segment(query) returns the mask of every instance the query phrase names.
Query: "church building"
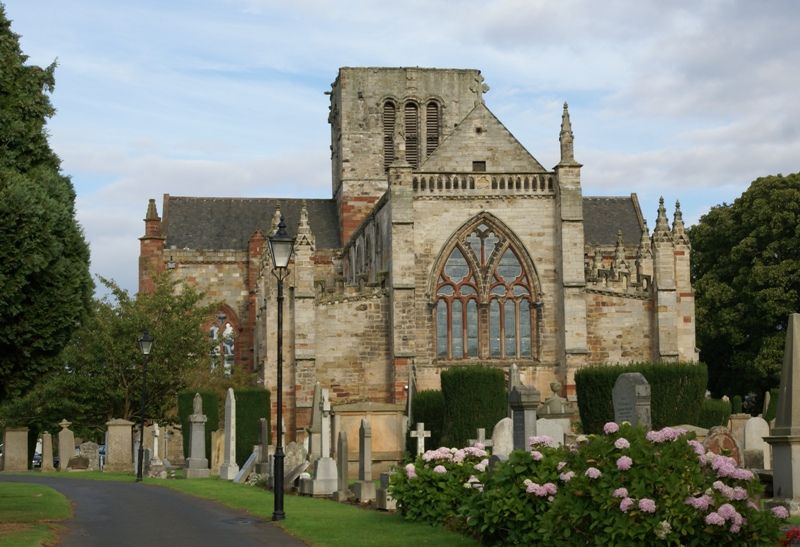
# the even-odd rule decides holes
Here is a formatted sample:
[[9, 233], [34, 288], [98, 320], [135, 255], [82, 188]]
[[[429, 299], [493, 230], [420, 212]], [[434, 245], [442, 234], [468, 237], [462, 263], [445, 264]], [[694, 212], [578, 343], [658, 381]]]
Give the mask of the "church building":
[[574, 372], [587, 365], [657, 360], [696, 361], [694, 295], [690, 280], [689, 244], [677, 202], [670, 227], [664, 204], [645, 204], [657, 216], [651, 236], [636, 195], [613, 197], [584, 197], [568, 108], [565, 103], [559, 132], [560, 158], [551, 170], [543, 166], [486, 106], [482, 97], [487, 88], [478, 69], [341, 68], [330, 90], [331, 199], [295, 199], [164, 196], [159, 218], [155, 200], [148, 204], [139, 262], [139, 291], [151, 290], [154, 273], [170, 269], [177, 278], [196, 286], [221, 308], [207, 323], [208, 333], [233, 332], [235, 341], [225, 343], [228, 365], [256, 370], [261, 381], [274, 392], [276, 381], [276, 285], [266, 242], [282, 216], [296, 243], [284, 294], [284, 397], [287, 436], [291, 439], [309, 425], [315, 382], [329, 389], [334, 406], [369, 401], [402, 412], [410, 384], [419, 389], [438, 389], [442, 369], [482, 364], [507, 370], [515, 362], [523, 382], [548, 395], [550, 381], [560, 381], [567, 397], [574, 394]]

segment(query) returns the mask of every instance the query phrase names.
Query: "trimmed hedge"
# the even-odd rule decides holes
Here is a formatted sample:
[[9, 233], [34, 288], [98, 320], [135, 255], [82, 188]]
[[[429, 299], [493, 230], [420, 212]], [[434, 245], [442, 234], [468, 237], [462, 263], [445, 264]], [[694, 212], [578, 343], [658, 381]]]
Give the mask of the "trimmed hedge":
[[742, 413], [742, 399], [741, 395], [734, 395], [731, 399], [731, 413], [736, 414]]
[[768, 422], [776, 418], [778, 402], [780, 388], [774, 388], [770, 390], [770, 402], [764, 419]]
[[415, 394], [412, 403], [413, 423], [409, 424], [410, 430], [407, 435], [407, 440], [406, 444], [408, 453], [415, 457], [417, 443], [416, 438], [410, 436], [411, 431], [416, 430], [416, 423], [421, 422], [425, 424], [425, 429], [431, 432], [431, 436], [425, 440], [426, 447], [430, 449], [436, 448], [441, 446], [444, 422], [444, 411], [445, 405], [442, 391], [436, 390], [424, 390]]
[[269, 424], [270, 414], [270, 391], [261, 388], [235, 390], [234, 394], [236, 402], [236, 456], [237, 464], [241, 467], [252, 454], [253, 446], [259, 443], [259, 418], [266, 418]]
[[480, 365], [464, 367], [455, 367], [442, 372], [441, 377], [442, 392], [444, 399], [444, 430], [442, 440], [443, 445], [452, 446], [465, 446], [468, 439], [475, 437], [477, 428], [485, 428], [489, 435], [496, 423], [507, 415], [507, 398], [505, 377], [502, 370]]
[[[207, 420], [205, 430], [205, 437], [206, 457], [210, 464], [211, 458], [211, 431], [218, 429], [220, 416], [219, 411], [219, 405], [216, 393], [205, 391], [199, 391], [203, 402], [203, 413], [207, 416]], [[185, 391], [178, 394], [178, 416], [182, 429], [184, 458], [188, 458], [190, 450], [190, 430], [189, 417], [192, 413], [193, 407], [193, 401], [196, 391]]]
[[653, 429], [660, 429], [666, 426], [697, 423], [707, 384], [708, 374], [704, 363], [636, 363], [628, 365], [601, 365], [588, 367], [578, 370], [575, 375], [576, 390], [582, 425], [585, 433], [600, 433], [604, 424], [614, 420], [612, 392], [617, 378], [621, 373], [641, 372], [651, 386], [651, 416]]
[[708, 429], [717, 426], [726, 426], [730, 417], [732, 408], [730, 402], [720, 399], [709, 399], [703, 399], [701, 410], [697, 424], [701, 427]]

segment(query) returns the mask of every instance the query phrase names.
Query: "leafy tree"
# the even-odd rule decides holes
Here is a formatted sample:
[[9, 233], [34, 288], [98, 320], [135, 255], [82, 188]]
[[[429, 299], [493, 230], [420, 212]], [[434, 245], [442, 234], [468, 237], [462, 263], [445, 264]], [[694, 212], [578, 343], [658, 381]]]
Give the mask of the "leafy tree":
[[18, 36], [12, 32], [4, 7], [0, 7], [0, 401], [22, 394], [39, 378], [51, 372], [56, 365], [56, 358], [90, 307], [93, 285], [89, 272], [89, 250], [75, 216], [74, 206], [75, 194], [70, 179], [60, 173], [60, 161], [48, 144], [45, 123], [55, 112], [48, 97], [54, 86], [55, 62], [46, 68], [25, 65], [27, 57], [20, 52]]
[[709, 367], [709, 384], [714, 394], [760, 392], [778, 384], [788, 315], [800, 311], [800, 174], [761, 177], [757, 179], [734, 203], [713, 207], [690, 231], [692, 246], [692, 272], [696, 294], [697, 335], [702, 359]]
[[93, 312], [82, 327], [74, 335], [62, 354], [59, 370], [42, 381], [26, 396], [7, 403], [0, 410], [0, 414], [6, 423], [18, 422], [35, 424], [41, 429], [57, 430], [56, 423], [65, 417], [84, 431], [87, 436], [105, 429], [105, 422], [113, 417], [139, 421], [143, 358], [136, 341], [146, 328], [155, 339], [148, 362], [146, 418], [164, 421], [174, 414], [177, 393], [186, 387], [188, 378], [197, 376], [197, 370], [209, 367], [210, 342], [201, 327], [214, 307], [201, 305], [203, 295], [190, 286], [180, 285], [165, 274], [156, 278], [154, 292], [133, 297], [112, 281], [101, 278], [101, 282], [110, 290], [111, 297], [94, 302]]

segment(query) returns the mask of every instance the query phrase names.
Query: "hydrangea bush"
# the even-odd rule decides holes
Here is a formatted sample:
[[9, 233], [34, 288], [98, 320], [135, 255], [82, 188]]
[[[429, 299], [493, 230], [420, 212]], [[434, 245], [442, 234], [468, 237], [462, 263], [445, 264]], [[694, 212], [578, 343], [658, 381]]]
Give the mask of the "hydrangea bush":
[[731, 457], [709, 453], [683, 430], [671, 428], [647, 432], [626, 424], [607, 423], [601, 434], [584, 437], [571, 449], [555, 446], [547, 437], [532, 437], [530, 451], [514, 451], [506, 462], [497, 462], [490, 472], [486, 467], [486, 454], [481, 446], [459, 450], [444, 448], [429, 452], [392, 477], [393, 495], [406, 518], [437, 523], [463, 518], [463, 524], [485, 544], [622, 545], [776, 545], [780, 539], [779, 522], [788, 516], [784, 508], [760, 511], [759, 498], [763, 488], [751, 471], [737, 467]]

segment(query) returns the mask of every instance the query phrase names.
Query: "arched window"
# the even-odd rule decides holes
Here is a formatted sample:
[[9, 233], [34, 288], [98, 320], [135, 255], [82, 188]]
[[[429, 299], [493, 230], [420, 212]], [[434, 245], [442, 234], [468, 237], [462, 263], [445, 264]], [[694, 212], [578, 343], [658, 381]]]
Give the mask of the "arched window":
[[419, 169], [419, 110], [417, 104], [409, 101], [405, 103], [404, 112], [405, 143], [406, 147], [405, 153], [407, 162], [415, 169]]
[[434, 304], [434, 318], [436, 358], [443, 360], [476, 358], [509, 359], [530, 359], [534, 358], [535, 334], [536, 292], [529, 273], [510, 241], [484, 221], [459, 238], [447, 257], [437, 279]]
[[388, 170], [389, 165], [394, 161], [394, 138], [396, 114], [396, 108], [394, 103], [390, 101], [385, 101], [383, 108], [383, 124], [384, 146], [384, 169]]

